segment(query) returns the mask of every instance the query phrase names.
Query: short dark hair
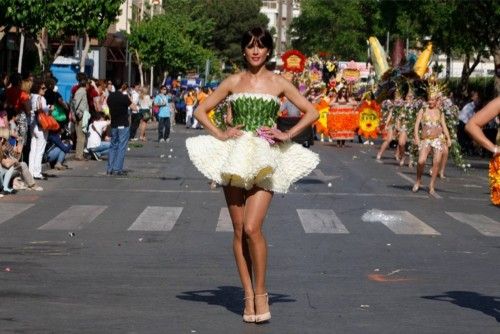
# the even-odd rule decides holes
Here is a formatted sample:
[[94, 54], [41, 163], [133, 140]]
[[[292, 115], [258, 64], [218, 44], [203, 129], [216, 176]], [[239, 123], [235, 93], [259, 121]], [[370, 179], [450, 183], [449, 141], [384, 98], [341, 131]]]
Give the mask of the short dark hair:
[[40, 78], [35, 78], [31, 87], [31, 93], [35, 94], [39, 94], [40, 88], [41, 90], [42, 85], [45, 85], [45, 82]]
[[266, 60], [270, 59], [273, 53], [274, 47], [273, 43], [273, 39], [269, 31], [261, 27], [255, 27], [245, 32], [242, 37], [241, 42], [241, 49], [243, 53], [248, 46], [252, 46], [256, 44], [260, 47], [264, 47], [268, 49], [269, 53]]
[[80, 82], [84, 80], [86, 81], [87, 79], [87, 75], [85, 73], [81, 72], [80, 72], [76, 74], [76, 78], [77, 82]]

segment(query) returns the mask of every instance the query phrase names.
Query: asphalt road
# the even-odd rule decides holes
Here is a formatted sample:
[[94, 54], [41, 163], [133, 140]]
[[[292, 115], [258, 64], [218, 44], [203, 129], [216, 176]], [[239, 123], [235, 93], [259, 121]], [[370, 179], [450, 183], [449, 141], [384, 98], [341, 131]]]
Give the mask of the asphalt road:
[[[294, 186], [287, 195], [275, 195], [264, 228], [269, 248], [268, 288], [270, 295], [272, 321], [265, 325], [244, 324], [241, 318], [243, 298], [231, 251], [232, 235], [221, 187], [211, 190], [208, 182], [189, 162], [184, 145], [187, 136], [204, 133], [176, 126], [170, 143], [147, 142], [143, 147], [131, 147], [125, 159], [129, 177], [109, 177], [105, 175], [105, 161], [71, 162], [71, 171], [49, 171], [49, 181], [42, 181], [43, 192], [23, 192], [0, 199], [0, 333], [437, 333], [500, 333], [500, 210], [489, 203], [486, 161], [475, 161], [473, 170], [466, 175], [450, 165], [447, 170], [448, 179], [438, 181], [437, 196], [431, 197], [423, 190], [414, 195], [410, 190], [416, 170], [397, 166], [390, 151], [386, 152], [383, 165], [375, 162], [376, 147], [352, 143], [341, 149], [327, 143], [317, 143], [311, 149], [320, 154], [322, 160], [317, 170]], [[154, 130], [149, 130], [149, 137], [154, 139]]]

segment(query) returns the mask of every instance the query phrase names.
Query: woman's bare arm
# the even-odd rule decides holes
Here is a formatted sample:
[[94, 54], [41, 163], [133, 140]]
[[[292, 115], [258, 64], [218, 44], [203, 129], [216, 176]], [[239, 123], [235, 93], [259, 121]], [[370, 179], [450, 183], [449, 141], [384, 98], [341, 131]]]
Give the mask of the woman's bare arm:
[[421, 109], [418, 114], [415, 122], [414, 133], [414, 140], [417, 146], [420, 142], [419, 133], [419, 129], [421, 121], [423, 114], [423, 110]]
[[223, 131], [215, 126], [210, 120], [208, 116], [208, 112], [218, 105], [218, 104], [232, 92], [231, 88], [235, 79], [234, 76], [230, 76], [230, 77], [224, 80], [215, 91], [206, 98], [196, 109], [194, 113], [194, 116], [211, 135], [221, 140], [225, 140], [229, 138], [237, 136], [241, 134], [241, 131], [238, 129], [243, 125], [239, 125], [234, 128], [230, 128], [226, 131]]
[[493, 153], [500, 154], [498, 146], [491, 142], [483, 133], [482, 129], [489, 121], [493, 119], [500, 114], [500, 97], [497, 97], [489, 103], [482, 109], [473, 116], [466, 125], [466, 130], [476, 142], [477, 142], [483, 147]]
[[303, 96], [300, 93], [287, 79], [281, 78], [283, 90], [284, 95], [300, 110], [305, 113], [297, 124], [287, 131], [289, 138], [290, 139], [299, 134], [303, 131], [309, 126], [310, 126], [319, 118], [319, 114], [315, 107]]

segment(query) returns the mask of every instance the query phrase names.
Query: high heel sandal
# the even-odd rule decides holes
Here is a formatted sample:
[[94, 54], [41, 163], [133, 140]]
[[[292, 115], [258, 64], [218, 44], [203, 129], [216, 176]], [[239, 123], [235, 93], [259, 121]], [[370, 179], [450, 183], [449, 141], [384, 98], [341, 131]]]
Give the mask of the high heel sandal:
[[[269, 310], [268, 312], [261, 314], [256, 314], [255, 317], [255, 322], [258, 323], [262, 323], [270, 320], [271, 318], [271, 314]], [[269, 302], [269, 298], [268, 293], [264, 293], [266, 294], [255, 295], [255, 298], [260, 297], [266, 297], [266, 301], [267, 305]]]
[[[256, 315], [254, 314], [247, 314], [243, 313], [243, 321], [245, 322], [252, 323], [256, 322]], [[250, 300], [254, 300], [254, 296], [250, 296], [248, 297], [244, 297], [243, 301]]]

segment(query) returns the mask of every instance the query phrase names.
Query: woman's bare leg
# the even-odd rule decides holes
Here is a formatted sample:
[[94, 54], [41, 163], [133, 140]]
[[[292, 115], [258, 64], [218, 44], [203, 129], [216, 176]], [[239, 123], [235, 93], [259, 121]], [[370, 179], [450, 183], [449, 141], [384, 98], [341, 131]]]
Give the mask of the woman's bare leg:
[[[245, 207], [244, 232], [248, 239], [248, 243], [252, 262], [255, 281], [254, 288], [255, 295], [263, 295], [267, 293], [265, 282], [267, 262], [267, 244], [264, 236], [262, 232], [262, 225], [274, 193], [255, 187], [247, 192]], [[256, 314], [263, 314], [269, 311], [267, 299], [262, 297], [255, 299]]]
[[449, 148], [445, 145], [443, 145], [443, 149], [442, 154], [441, 161], [439, 169], [439, 177], [443, 179], [445, 178], [445, 170], [449, 154]]
[[146, 122], [142, 120], [140, 121], [139, 132], [139, 137], [141, 140], [145, 140], [146, 138], [146, 132], [147, 122]]
[[431, 148], [430, 146], [424, 146], [419, 152], [419, 156], [417, 166], [417, 170], [416, 181], [413, 188], [413, 192], [417, 192], [419, 189], [421, 185], [421, 181], [425, 166], [426, 161]]
[[434, 149], [433, 152], [433, 160], [431, 180], [429, 186], [429, 193], [434, 195], [435, 191], [435, 184], [438, 173], [438, 169], [440, 168], [442, 155], [443, 155], [443, 151], [438, 149]]
[[252, 282], [252, 263], [249, 250], [247, 238], [244, 231], [245, 201], [245, 189], [229, 186], [224, 186], [223, 188], [228, 208], [233, 225], [234, 234], [233, 239], [233, 251], [237, 267], [242, 284], [245, 296], [245, 307], [244, 314], [255, 314], [254, 302], [253, 298], [254, 294]]
[[400, 166], [403, 166], [405, 161], [405, 153], [406, 149], [407, 135], [406, 131], [401, 131], [398, 138], [398, 153], [400, 161]]
[[380, 160], [384, 152], [387, 148], [392, 140], [393, 136], [393, 130], [388, 130], [386, 139], [385, 139], [380, 148], [378, 153], [377, 154], [377, 160]]

